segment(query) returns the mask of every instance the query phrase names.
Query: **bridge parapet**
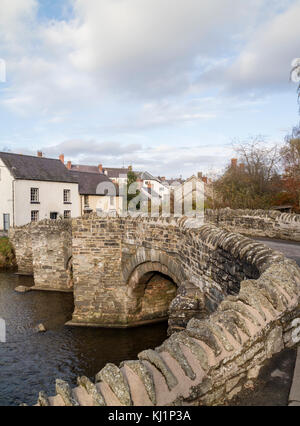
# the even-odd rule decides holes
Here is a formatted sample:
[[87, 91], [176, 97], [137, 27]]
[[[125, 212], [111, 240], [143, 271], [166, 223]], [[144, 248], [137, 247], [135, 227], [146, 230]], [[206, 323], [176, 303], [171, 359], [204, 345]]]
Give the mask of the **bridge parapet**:
[[236, 209], [224, 208], [226, 209], [205, 210], [205, 221], [216, 225], [230, 231], [239, 232], [245, 235], [256, 237], [264, 237], [282, 239], [294, 241], [300, 241], [300, 215], [284, 213], [272, 210], [264, 210]]

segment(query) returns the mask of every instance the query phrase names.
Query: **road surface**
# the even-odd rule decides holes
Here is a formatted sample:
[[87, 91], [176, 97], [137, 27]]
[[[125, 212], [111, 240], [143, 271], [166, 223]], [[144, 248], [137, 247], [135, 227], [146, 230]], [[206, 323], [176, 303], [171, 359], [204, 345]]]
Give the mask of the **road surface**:
[[287, 257], [292, 259], [296, 261], [299, 266], [300, 266], [300, 243], [281, 240], [277, 240], [262, 238], [255, 238], [256, 241], [259, 241], [263, 243], [273, 249], [281, 252]]

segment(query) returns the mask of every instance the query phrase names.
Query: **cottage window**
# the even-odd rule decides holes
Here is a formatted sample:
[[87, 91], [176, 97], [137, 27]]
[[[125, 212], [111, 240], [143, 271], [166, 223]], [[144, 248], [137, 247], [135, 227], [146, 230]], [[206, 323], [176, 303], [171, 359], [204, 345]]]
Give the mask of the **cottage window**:
[[50, 212], [50, 219], [55, 220], [57, 219], [58, 213], [56, 212]]
[[71, 218], [71, 210], [64, 210], [64, 218], [66, 219]]
[[37, 188], [31, 188], [30, 197], [30, 202], [33, 203], [38, 203], [39, 201], [39, 189]]
[[31, 211], [31, 222], [37, 222], [39, 219], [39, 211], [35, 210], [33, 211]]
[[64, 189], [63, 196], [64, 203], [70, 203], [71, 201], [71, 190], [67, 189]]

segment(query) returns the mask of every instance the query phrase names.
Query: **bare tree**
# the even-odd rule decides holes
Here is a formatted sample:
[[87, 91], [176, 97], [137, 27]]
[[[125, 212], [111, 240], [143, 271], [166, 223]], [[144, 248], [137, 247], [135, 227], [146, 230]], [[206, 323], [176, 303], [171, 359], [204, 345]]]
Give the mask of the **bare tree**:
[[295, 82], [298, 83], [299, 83], [298, 86], [297, 90], [298, 94], [298, 101], [300, 101], [300, 58], [298, 58], [294, 60], [292, 64], [292, 68], [290, 74], [290, 79]]
[[252, 182], [255, 183], [259, 192], [263, 192], [277, 174], [278, 174], [280, 162], [280, 150], [277, 145], [267, 146], [264, 138], [261, 134], [257, 136], [251, 137], [248, 141], [242, 142], [239, 141], [234, 147], [235, 152], [239, 158], [240, 163], [244, 164], [245, 170], [251, 178]]
[[216, 182], [215, 187], [218, 194], [218, 198], [220, 206], [235, 208], [248, 208], [252, 209], [263, 208], [271, 208], [275, 194], [281, 190], [281, 180], [278, 172], [280, 161], [279, 150], [276, 145], [271, 146], [267, 145], [262, 135], [250, 138], [246, 141], [235, 141], [234, 149], [237, 157], [226, 169], [224, 174]]

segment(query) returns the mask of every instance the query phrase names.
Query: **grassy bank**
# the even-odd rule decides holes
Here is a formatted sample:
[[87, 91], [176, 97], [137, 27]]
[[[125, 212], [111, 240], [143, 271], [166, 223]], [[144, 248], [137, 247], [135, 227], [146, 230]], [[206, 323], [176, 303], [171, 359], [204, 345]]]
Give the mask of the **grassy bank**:
[[15, 257], [12, 247], [8, 238], [6, 237], [0, 237], [0, 269], [5, 269], [12, 268], [16, 266]]

